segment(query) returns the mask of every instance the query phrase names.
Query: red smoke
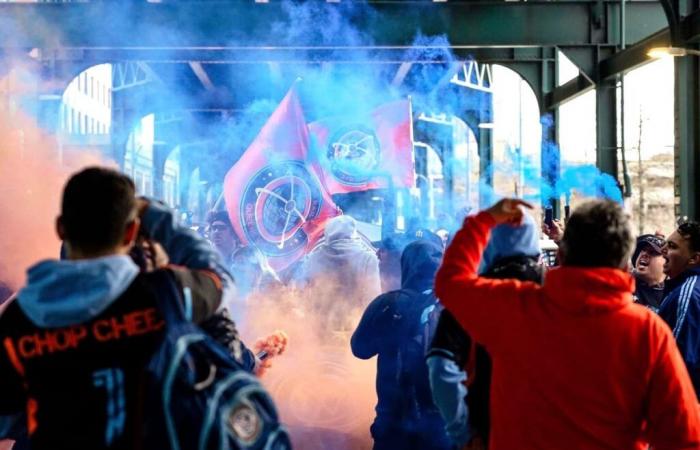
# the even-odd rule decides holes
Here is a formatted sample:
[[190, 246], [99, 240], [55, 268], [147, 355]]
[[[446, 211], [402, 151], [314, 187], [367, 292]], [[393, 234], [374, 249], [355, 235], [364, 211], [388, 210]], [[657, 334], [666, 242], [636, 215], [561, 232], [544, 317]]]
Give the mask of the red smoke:
[[[70, 174], [87, 165], [105, 164], [104, 160], [95, 152], [72, 151], [61, 154], [57, 138], [40, 129], [34, 120], [24, 114], [11, 103], [12, 98], [18, 98], [27, 92], [9, 91], [1, 88], [11, 84], [0, 78], [0, 231], [0, 280], [16, 290], [23, 284], [26, 269], [40, 259], [51, 257], [55, 258], [59, 256], [60, 243], [54, 230], [54, 224], [60, 208], [60, 197], [63, 186]], [[27, 86], [13, 82], [14, 87], [22, 90]]]
[[[374, 416], [376, 360], [364, 361], [355, 358], [351, 353], [349, 340], [352, 332], [358, 321], [361, 311], [344, 308], [343, 298], [323, 297], [323, 291], [333, 291], [332, 287], [316, 287], [312, 290], [294, 290], [276, 291], [263, 298], [251, 298], [241, 329], [248, 342], [275, 329], [284, 329], [289, 336], [289, 345], [283, 354], [272, 361], [271, 367], [262, 379], [273, 397], [286, 427], [290, 432], [295, 448], [307, 450], [355, 450], [371, 448], [372, 444], [369, 428]], [[318, 301], [334, 302], [345, 312], [346, 324], [340, 329], [330, 329], [328, 313], [321, 314], [312, 305]]]
[[285, 331], [278, 330], [266, 337], [257, 340], [254, 346], [254, 351], [262, 360], [256, 368], [256, 375], [261, 376], [272, 366], [272, 358], [281, 355], [287, 347], [289, 338]]
[[[271, 360], [271, 367], [263, 378], [279, 409], [283, 421], [290, 431], [296, 448], [308, 450], [351, 450], [372, 448], [369, 427], [374, 416], [373, 408], [376, 402], [374, 386], [376, 360], [362, 361], [353, 357], [350, 351], [349, 339], [362, 311], [346, 309], [340, 314], [346, 319], [340, 328], [331, 329], [328, 316], [313, 305], [335, 303], [342, 309], [344, 299], [332, 297], [333, 287], [316, 286], [314, 292], [287, 290], [269, 292], [268, 297], [251, 300], [244, 322], [243, 333], [249, 343], [278, 329], [285, 330], [289, 338], [289, 345], [283, 354]], [[42, 258], [58, 258], [60, 244], [54, 230], [54, 223], [60, 207], [60, 197], [63, 186], [70, 175], [84, 166], [106, 164], [98, 152], [61, 152], [57, 138], [46, 133], [28, 116], [5, 107], [2, 84], [0, 79], [0, 212], [0, 280], [17, 289], [24, 283], [26, 269]], [[7, 443], [0, 442], [0, 450]]]

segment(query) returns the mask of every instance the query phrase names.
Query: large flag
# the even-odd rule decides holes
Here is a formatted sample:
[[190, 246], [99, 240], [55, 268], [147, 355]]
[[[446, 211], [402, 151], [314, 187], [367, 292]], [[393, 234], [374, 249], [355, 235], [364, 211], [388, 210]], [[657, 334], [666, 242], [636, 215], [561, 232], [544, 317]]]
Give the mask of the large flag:
[[295, 87], [292, 87], [238, 162], [229, 170], [224, 181], [224, 196], [228, 213], [235, 231], [244, 244], [256, 246], [268, 256], [271, 265], [278, 270], [284, 269], [308, 251], [322, 234], [325, 221], [340, 213], [314, 172], [307, 165], [309, 141], [308, 130]]
[[364, 117], [332, 117], [314, 122], [309, 125], [313, 148], [314, 164], [323, 183], [331, 194], [344, 193], [387, 187], [390, 179], [396, 187], [410, 187], [414, 185], [415, 173], [413, 160], [412, 125], [410, 100], [401, 100], [383, 104]]

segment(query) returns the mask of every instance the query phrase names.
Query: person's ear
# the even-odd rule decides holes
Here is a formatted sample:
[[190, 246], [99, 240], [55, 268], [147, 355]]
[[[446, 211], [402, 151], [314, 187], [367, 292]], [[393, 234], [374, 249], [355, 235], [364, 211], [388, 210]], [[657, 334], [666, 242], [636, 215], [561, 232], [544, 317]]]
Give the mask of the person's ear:
[[691, 256], [688, 261], [688, 265], [694, 266], [699, 265], [700, 265], [700, 252], [694, 252]]
[[57, 235], [61, 241], [65, 241], [65, 228], [62, 220], [62, 216], [58, 216], [56, 219], [55, 224], [55, 228]]
[[139, 218], [135, 218], [126, 225], [123, 241], [122, 240], [122, 245], [127, 246], [131, 246], [137, 239], [140, 226], [140, 222]]

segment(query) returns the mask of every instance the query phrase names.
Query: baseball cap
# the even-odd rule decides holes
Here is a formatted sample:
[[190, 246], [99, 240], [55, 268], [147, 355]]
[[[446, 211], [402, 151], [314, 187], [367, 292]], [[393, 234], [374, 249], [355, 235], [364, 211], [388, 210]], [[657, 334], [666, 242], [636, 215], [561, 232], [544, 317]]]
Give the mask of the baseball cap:
[[632, 256], [632, 265], [635, 266], [638, 257], [642, 250], [646, 249], [651, 251], [653, 253], [659, 255], [662, 253], [662, 248], [665, 242], [663, 238], [653, 234], [645, 234], [638, 237], [636, 242], [636, 246]]

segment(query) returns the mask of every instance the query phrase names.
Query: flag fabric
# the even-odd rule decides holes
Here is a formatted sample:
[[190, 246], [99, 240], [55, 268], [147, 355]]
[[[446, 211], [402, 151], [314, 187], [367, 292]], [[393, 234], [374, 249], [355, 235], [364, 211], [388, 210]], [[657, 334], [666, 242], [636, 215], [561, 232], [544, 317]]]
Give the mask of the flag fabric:
[[413, 160], [413, 146], [411, 132], [412, 120], [409, 100], [400, 100], [380, 105], [364, 117], [332, 117], [308, 124], [312, 147], [313, 165], [324, 185], [331, 194], [346, 193], [388, 187], [390, 179], [395, 187], [413, 187], [415, 178], [415, 172]]
[[278, 270], [284, 269], [306, 253], [322, 235], [325, 221], [341, 213], [308, 163], [309, 138], [308, 130], [295, 87], [293, 85], [249, 147], [228, 172], [225, 178], [223, 192], [227, 210], [236, 234], [245, 245], [254, 245], [266, 254], [272, 267]]

